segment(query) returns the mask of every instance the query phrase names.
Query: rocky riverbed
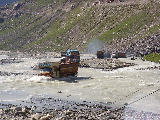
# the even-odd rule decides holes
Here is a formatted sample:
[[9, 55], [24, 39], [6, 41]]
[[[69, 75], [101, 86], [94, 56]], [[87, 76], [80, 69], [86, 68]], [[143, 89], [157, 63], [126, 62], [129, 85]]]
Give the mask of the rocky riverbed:
[[129, 108], [130, 107], [125, 106], [118, 108], [111, 107], [113, 103], [96, 103], [84, 101], [80, 102], [61, 100], [62, 99], [46, 98], [31, 98], [30, 101], [22, 101], [17, 104], [11, 104], [1, 103], [0, 106], [0, 119], [7, 120], [72, 120], [122, 120], [137, 120], [141, 119], [148, 120], [152, 119], [156, 120], [160, 119], [160, 114], [156, 114], [149, 112], [142, 112], [144, 111], [138, 112]]
[[23, 104], [27, 104], [27, 106], [18, 105], [20, 106], [9, 104], [0, 104], [2, 105], [0, 106], [5, 108], [1, 109], [1, 119], [9, 119], [7, 120], [14, 119], [24, 119], [28, 120], [30, 119], [39, 120], [43, 120], [56, 119], [60, 120], [79, 119], [88, 119], [92, 120], [105, 119], [121, 119], [123, 111], [123, 110], [118, 109], [114, 109], [110, 107], [106, 104], [106, 105], [102, 103], [96, 104], [98, 103], [94, 103], [83, 101], [82, 103], [71, 101], [67, 101], [59, 99], [49, 98], [32, 98], [31, 101], [23, 101], [22, 105]]
[[80, 62], [80, 67], [87, 67], [91, 68], [102, 69], [106, 71], [110, 71], [116, 69], [126, 67], [132, 66], [136, 65], [134, 63], [130, 63], [121, 61], [118, 59], [110, 59], [112, 58], [100, 59], [93, 58], [89, 59], [82, 59]]

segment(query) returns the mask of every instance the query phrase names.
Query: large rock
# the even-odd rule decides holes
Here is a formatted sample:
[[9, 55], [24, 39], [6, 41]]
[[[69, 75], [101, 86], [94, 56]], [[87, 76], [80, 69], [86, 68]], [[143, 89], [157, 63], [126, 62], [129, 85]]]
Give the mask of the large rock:
[[13, 6], [13, 10], [18, 10], [20, 8], [21, 4], [17, 3]]
[[39, 113], [35, 113], [37, 114], [33, 114], [31, 117], [32, 120], [40, 120], [41, 117], [44, 117]]
[[54, 117], [48, 114], [46, 115], [41, 117], [40, 120], [49, 120]]

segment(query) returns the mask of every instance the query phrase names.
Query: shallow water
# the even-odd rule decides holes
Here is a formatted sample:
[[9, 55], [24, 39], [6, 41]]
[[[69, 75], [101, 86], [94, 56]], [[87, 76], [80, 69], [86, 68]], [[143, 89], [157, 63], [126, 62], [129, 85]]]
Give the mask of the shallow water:
[[126, 59], [119, 59], [127, 62], [133, 62], [138, 65], [122, 68], [116, 70], [110, 71], [104, 71], [100, 69], [83, 68], [79, 68], [78, 77], [72, 77], [55, 79], [49, 77], [39, 76], [35, 75], [39, 73], [39, 70], [33, 70], [32, 66], [36, 65], [40, 62], [45, 61], [55, 61], [59, 60], [54, 58], [46, 59], [39, 59], [23, 58], [20, 60], [24, 62], [8, 64], [0, 64], [0, 71], [6, 73], [11, 73], [9, 74], [1, 74], [0, 79], [0, 101], [16, 101], [29, 100], [32, 96], [43, 97], [50, 97], [63, 99], [67, 100], [84, 101], [104, 102], [105, 103], [110, 102], [115, 103], [112, 105], [118, 107], [122, 107], [126, 104], [130, 104], [128, 106], [135, 110], [149, 112], [160, 113], [160, 91], [157, 89], [160, 89], [159, 81], [160, 79], [160, 70], [156, 69], [148, 70], [136, 70], [140, 68], [145, 68], [153, 66], [158, 66], [160, 65], [152, 62], [142, 61], [138, 59], [131, 61], [130, 58]]

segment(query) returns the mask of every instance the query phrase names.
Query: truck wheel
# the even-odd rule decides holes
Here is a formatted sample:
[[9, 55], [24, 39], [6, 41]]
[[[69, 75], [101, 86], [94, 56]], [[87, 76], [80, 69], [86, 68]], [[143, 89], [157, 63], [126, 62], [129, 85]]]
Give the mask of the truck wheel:
[[64, 77], [67, 77], [69, 75], [65, 74], [64, 73]]
[[72, 74], [71, 75], [71, 76], [75, 76], [75, 73], [74, 73]]

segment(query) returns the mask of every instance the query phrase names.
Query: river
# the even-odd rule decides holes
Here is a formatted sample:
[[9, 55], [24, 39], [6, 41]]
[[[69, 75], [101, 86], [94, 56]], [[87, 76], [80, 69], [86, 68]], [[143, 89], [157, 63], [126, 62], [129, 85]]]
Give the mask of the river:
[[7, 4], [11, 4], [11, 3], [19, 1], [20, 0], [0, 0], [0, 6], [3, 6]]
[[[143, 111], [147, 112], [160, 113], [160, 81], [159, 83], [160, 77], [160, 69], [144, 69], [150, 67], [159, 66], [159, 64], [147, 61], [143, 61], [139, 59], [134, 60], [130, 60], [130, 58], [120, 58], [121, 61], [133, 62], [137, 64], [137, 65], [129, 67], [120, 68], [112, 71], [104, 71], [100, 69], [84, 68], [79, 68], [78, 75], [77, 77], [72, 77], [62, 78], [58, 79], [41, 76], [37, 76], [40, 70], [33, 70], [32, 67], [43, 61], [57, 61], [57, 58], [42, 59], [26, 58], [21, 58], [17, 61], [21, 61], [20, 62], [0, 64], [0, 69], [1, 73], [0, 80], [0, 102], [8, 102], [28, 100], [32, 97], [51, 97], [58, 98], [66, 100], [83, 101], [99, 102], [108, 103], [112, 102], [114, 106], [118, 107], [122, 107], [126, 105], [132, 109], [138, 111]], [[9, 56], [1, 55], [0, 58], [6, 58]]]

